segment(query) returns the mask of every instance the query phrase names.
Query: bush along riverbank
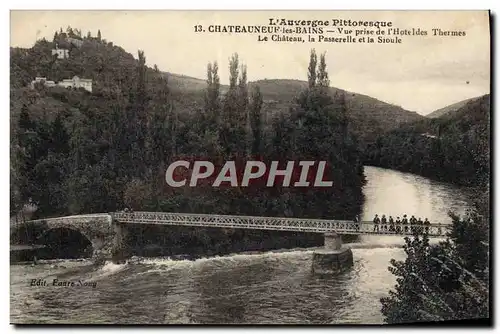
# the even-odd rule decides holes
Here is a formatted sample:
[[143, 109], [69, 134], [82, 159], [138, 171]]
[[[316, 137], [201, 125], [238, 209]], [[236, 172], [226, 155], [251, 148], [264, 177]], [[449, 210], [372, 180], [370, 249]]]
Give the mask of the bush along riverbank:
[[417, 235], [405, 238], [406, 242], [404, 247], [407, 257], [404, 261], [391, 260], [391, 266], [389, 270], [399, 279], [395, 289], [389, 292], [389, 296], [381, 299], [383, 313], [387, 323], [404, 323], [446, 321], [470, 319], [486, 324], [490, 323], [490, 311], [489, 278], [490, 268], [489, 245], [490, 230], [489, 191], [484, 191], [472, 210], [462, 217], [450, 213], [453, 224], [447, 240], [436, 245], [429, 245], [429, 239], [424, 235]]

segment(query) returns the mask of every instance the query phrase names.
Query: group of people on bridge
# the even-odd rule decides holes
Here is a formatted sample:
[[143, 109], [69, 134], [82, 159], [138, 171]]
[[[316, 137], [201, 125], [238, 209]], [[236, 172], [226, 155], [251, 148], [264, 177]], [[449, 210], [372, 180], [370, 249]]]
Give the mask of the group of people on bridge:
[[408, 220], [406, 213], [401, 220], [398, 216], [395, 221], [391, 215], [387, 219], [384, 213], [381, 218], [376, 214], [373, 220], [373, 232], [393, 233], [397, 234], [418, 233], [429, 232], [429, 228], [431, 224], [429, 220], [426, 217], [423, 221], [419, 216], [418, 220], [413, 214]]

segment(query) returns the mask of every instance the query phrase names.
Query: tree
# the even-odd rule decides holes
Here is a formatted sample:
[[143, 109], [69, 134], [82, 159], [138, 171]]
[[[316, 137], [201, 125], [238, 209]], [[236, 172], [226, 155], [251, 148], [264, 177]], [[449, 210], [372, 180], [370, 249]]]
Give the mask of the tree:
[[314, 87], [316, 84], [316, 78], [317, 74], [316, 72], [317, 62], [317, 58], [316, 54], [315, 49], [312, 49], [310, 53], [310, 58], [308, 70], [308, 84], [310, 89]]
[[205, 112], [209, 121], [209, 128], [214, 132], [218, 130], [219, 123], [220, 121], [219, 117], [220, 111], [220, 79], [218, 75], [218, 66], [217, 62], [207, 64], [207, 87], [205, 93]]
[[32, 130], [36, 129], [35, 128], [35, 124], [31, 119], [28, 108], [26, 104], [23, 104], [19, 118], [18, 125], [20, 131], [24, 132]]
[[[438, 321], [464, 319], [489, 318], [489, 301], [487, 248], [488, 242], [486, 238], [488, 228], [475, 208], [474, 213], [461, 218], [451, 213], [454, 222], [448, 240], [437, 245], [430, 245], [427, 235], [420, 236], [417, 234], [412, 237], [406, 237], [404, 249], [407, 257], [404, 261], [396, 261], [392, 259], [389, 271], [398, 277], [395, 289], [389, 292], [389, 296], [381, 299], [382, 309], [386, 323], [408, 323], [426, 321]], [[479, 247], [479, 255], [471, 256], [471, 245]], [[486, 229], [478, 233], [476, 225]], [[466, 229], [471, 229], [471, 234], [462, 232]]]
[[146, 140], [147, 146], [146, 150], [147, 164], [149, 167], [154, 169], [167, 162], [171, 156], [172, 150], [168, 149], [172, 143], [170, 128], [171, 126], [170, 122], [173, 121], [170, 117], [169, 113], [171, 112], [170, 92], [167, 79], [160, 75], [157, 79], [158, 83], [157, 84], [158, 88], [154, 95], [153, 105], [151, 108], [151, 115], [148, 124], [148, 135]]
[[[308, 218], [322, 218], [351, 219], [360, 212], [363, 198], [361, 188], [364, 182], [362, 161], [356, 140], [347, 128], [348, 122], [343, 111], [346, 107], [342, 100], [331, 96], [330, 91], [323, 86], [328, 77], [324, 56], [321, 72], [317, 70], [317, 60], [315, 50], [311, 50], [308, 71], [309, 86], [299, 95], [295, 106], [290, 107], [288, 112], [281, 112], [274, 120], [272, 124], [272, 131], [266, 141], [265, 155], [274, 160], [286, 161], [291, 160], [327, 160], [326, 179], [333, 181], [333, 186], [325, 188], [320, 191], [309, 191], [305, 189], [273, 189], [269, 195], [273, 198], [279, 198], [279, 205], [270, 205], [270, 210], [278, 210], [277, 214]], [[320, 85], [317, 76], [319, 72], [322, 80]], [[253, 107], [251, 102], [250, 111]]]
[[30, 118], [28, 106], [23, 103], [17, 124], [17, 130], [12, 132], [11, 151], [11, 163], [10, 174], [11, 178], [10, 197], [10, 215], [17, 214], [24, 204], [28, 202], [30, 198], [30, 180], [29, 176], [33, 165], [32, 159], [32, 155], [36, 147], [37, 140], [33, 136], [35, 128], [35, 124]]
[[131, 161], [132, 165], [135, 165], [136, 172], [135, 176], [145, 173], [145, 162], [143, 158], [146, 145], [146, 137], [148, 126], [148, 117], [147, 112], [148, 96], [146, 86], [146, 59], [143, 50], [138, 50], [138, 60], [135, 67], [136, 71], [135, 90], [132, 91], [129, 98], [128, 119], [128, 130], [130, 134], [130, 146]]
[[324, 53], [320, 55], [320, 62], [318, 68], [317, 79], [317, 85], [325, 88], [328, 88], [330, 84], [328, 77], [327, 67], [325, 57], [325, 53]]
[[246, 95], [241, 91], [246, 88], [246, 70], [239, 78], [239, 58], [237, 53], [232, 55], [229, 64], [229, 87], [224, 99], [220, 135], [220, 142], [226, 157], [237, 155], [242, 156], [246, 153], [246, 142], [241, 138], [246, 138], [246, 110], [242, 110], [243, 97]]
[[18, 145], [15, 150], [14, 161], [18, 168], [18, 172], [16, 174], [18, 177], [19, 193], [20, 191], [19, 200], [21, 203], [25, 203], [29, 202], [33, 191], [33, 186], [30, 177], [33, 168], [35, 164], [36, 154], [39, 143], [39, 139], [36, 132], [36, 124], [31, 119], [27, 105], [23, 104], [18, 122], [17, 140], [16, 141]]
[[237, 53], [234, 53], [231, 57], [229, 64], [229, 70], [230, 74], [229, 79], [229, 89], [236, 90], [237, 83], [238, 79], [238, 74], [239, 74], [238, 70], [239, 66], [239, 57]]
[[147, 184], [144, 180], [137, 179], [133, 179], [127, 186], [124, 193], [124, 202], [127, 207], [136, 210], [140, 210], [146, 208], [148, 204], [152, 199], [152, 191], [151, 189], [152, 183], [148, 182]]
[[475, 208], [466, 212], [465, 216], [461, 217], [451, 212], [449, 214], [452, 219], [452, 229], [449, 235], [450, 240], [455, 247], [455, 251], [459, 258], [460, 265], [466, 270], [473, 273], [481, 279], [488, 279], [489, 253], [489, 226], [490, 222], [489, 215], [489, 192], [488, 188], [484, 191], [480, 191], [476, 190], [476, 197]]
[[178, 145], [179, 145], [178, 141], [179, 131], [179, 119], [177, 110], [174, 108], [173, 104], [169, 104], [168, 115], [168, 124], [170, 124], [170, 141], [171, 145], [170, 146], [171, 156], [173, 157], [177, 156], [179, 149]]
[[289, 119], [287, 119], [284, 113], [280, 112], [274, 119], [272, 125], [273, 130], [272, 143], [273, 150], [272, 155], [273, 159], [277, 158], [279, 160], [285, 160], [290, 157], [293, 153], [292, 140], [294, 129], [293, 123], [291, 123]]
[[51, 151], [57, 154], [65, 155], [69, 153], [69, 136], [65, 128], [63, 121], [63, 116], [60, 114], [58, 114], [55, 119], [52, 123], [51, 136]]
[[248, 115], [247, 111], [248, 103], [248, 94], [247, 71], [247, 66], [242, 64], [240, 70], [240, 75], [238, 85], [238, 105], [239, 121], [240, 125], [242, 123], [246, 125], [248, 122]]
[[221, 112], [220, 81], [218, 74], [218, 66], [217, 62], [207, 63], [207, 87], [205, 91], [204, 102], [204, 111], [203, 120], [201, 125], [204, 136], [205, 148], [206, 153], [210, 156], [219, 156], [221, 151], [220, 140]]
[[15, 165], [11, 165], [10, 170], [10, 216], [16, 215], [22, 208], [22, 201], [20, 191], [19, 177], [17, 173], [17, 169]]
[[241, 140], [246, 147], [242, 148], [246, 153], [248, 157], [251, 153], [251, 139], [250, 118], [248, 106], [249, 104], [249, 99], [247, 79], [247, 66], [242, 64], [240, 70], [240, 75], [238, 85], [238, 123], [240, 131], [244, 131], [244, 135]]
[[101, 34], [100, 29], [98, 29], [97, 38], [98, 41], [101, 41], [102, 37]]
[[410, 123], [403, 124], [398, 128], [388, 132], [382, 131], [372, 144], [367, 145], [365, 152], [366, 162], [373, 165], [419, 174], [430, 178], [462, 185], [477, 187], [483, 187], [490, 183], [490, 95], [485, 95], [468, 103], [454, 113], [437, 118], [432, 118]]
[[263, 132], [262, 125], [262, 117], [261, 112], [263, 101], [259, 86], [254, 86], [252, 93], [250, 105], [249, 109], [250, 125], [252, 133], [252, 145], [251, 154], [255, 157], [261, 153], [261, 144]]

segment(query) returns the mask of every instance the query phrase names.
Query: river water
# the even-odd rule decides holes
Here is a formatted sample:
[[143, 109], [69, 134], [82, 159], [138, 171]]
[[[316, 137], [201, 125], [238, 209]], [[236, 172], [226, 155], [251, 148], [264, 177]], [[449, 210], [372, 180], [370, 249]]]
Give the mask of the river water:
[[[107, 263], [102, 267], [96, 268], [87, 260], [56, 260], [35, 266], [25, 265], [11, 265], [11, 323], [81, 323], [104, 324], [109, 323], [142, 324], [316, 324], [347, 323], [366, 324], [383, 323], [379, 300], [395, 285], [395, 278], [387, 269], [391, 258], [404, 260], [403, 239], [397, 236], [363, 236], [360, 241], [351, 245], [354, 257], [354, 266], [350, 271], [332, 278], [315, 277], [310, 273], [313, 248], [247, 254], [243, 253], [219, 257], [175, 261], [167, 258], [133, 258], [126, 264]], [[397, 216], [405, 213], [428, 218], [433, 222], [450, 223], [446, 212], [451, 209], [462, 213], [469, 201], [466, 192], [458, 187], [429, 180], [423, 177], [375, 167], [365, 167], [367, 183], [364, 189], [366, 200], [363, 210], [363, 220], [371, 220], [375, 213]], [[72, 281], [75, 286], [52, 286], [54, 278], [61, 284]], [[47, 286], [30, 286], [32, 281], [40, 283], [46, 282]]]

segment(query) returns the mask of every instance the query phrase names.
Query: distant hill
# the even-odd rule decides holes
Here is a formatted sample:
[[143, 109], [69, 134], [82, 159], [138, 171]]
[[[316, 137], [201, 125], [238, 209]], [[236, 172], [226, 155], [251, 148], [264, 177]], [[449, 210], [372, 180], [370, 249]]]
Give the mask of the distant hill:
[[368, 164], [410, 172], [445, 181], [465, 185], [487, 184], [489, 180], [490, 146], [490, 94], [468, 100], [464, 105], [452, 112], [445, 113], [439, 117], [426, 119], [411, 123], [403, 124], [399, 127], [379, 137], [374, 144], [369, 145], [365, 153]]
[[[378, 133], [387, 131], [398, 127], [400, 124], [412, 122], [424, 119], [424, 117], [415, 112], [409, 111], [402, 108], [376, 99], [365, 95], [346, 91], [335, 87], [331, 87], [331, 94], [345, 93], [351, 130], [363, 141], [371, 141]], [[265, 102], [269, 104], [274, 104], [275, 109], [285, 109], [290, 106], [301, 91], [307, 88], [307, 82], [298, 80], [286, 80], [275, 79], [271, 80], [262, 80], [250, 83], [259, 85], [263, 94]]]
[[200, 79], [179, 74], [172, 73], [168, 72], [162, 72], [168, 79], [169, 84], [174, 90], [179, 91], [185, 91], [190, 92], [188, 91], [196, 92], [204, 90], [206, 87], [206, 80]]
[[437, 118], [457, 111], [471, 101], [479, 99], [481, 97], [476, 97], [472, 98], [469, 98], [447, 106], [434, 111], [426, 116], [426, 117], [431, 118]]
[[[396, 128], [403, 123], [408, 123], [424, 119], [425, 117], [419, 114], [365, 95], [346, 91], [335, 87], [331, 87], [331, 94], [345, 93], [351, 129], [362, 141], [373, 139], [378, 133], [387, 131]], [[265, 121], [270, 121], [274, 114], [278, 112], [287, 112], [290, 108], [295, 106], [295, 100], [303, 90], [307, 88], [307, 81], [285, 79], [267, 79], [248, 83], [250, 87], [257, 85], [260, 87], [264, 100], [263, 112]], [[169, 84], [174, 95], [181, 95], [186, 103], [186, 97], [190, 97], [189, 104], [199, 108], [203, 108], [203, 96], [206, 85], [205, 80], [190, 77], [172, 73], [165, 73], [169, 79]], [[222, 94], [227, 90], [227, 86], [221, 85]]]

